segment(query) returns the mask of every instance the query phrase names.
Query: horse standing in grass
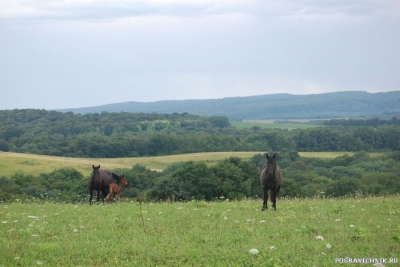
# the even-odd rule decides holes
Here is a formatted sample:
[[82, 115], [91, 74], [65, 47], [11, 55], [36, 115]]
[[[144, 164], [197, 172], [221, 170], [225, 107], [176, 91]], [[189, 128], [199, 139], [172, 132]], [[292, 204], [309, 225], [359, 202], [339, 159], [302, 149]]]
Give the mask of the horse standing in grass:
[[107, 170], [104, 170], [100, 171], [100, 165], [96, 167], [92, 164], [93, 170], [93, 172], [91, 177], [89, 186], [90, 196], [89, 202], [92, 204], [93, 190], [97, 190], [97, 201], [100, 201], [100, 190], [102, 193], [103, 199], [102, 197], [103, 204], [104, 202], [104, 198], [108, 195], [109, 191], [109, 186], [115, 179], [118, 184], [120, 181], [121, 177], [118, 175]]
[[115, 197], [117, 201], [119, 200], [121, 192], [122, 192], [122, 185], [127, 186], [125, 187], [129, 188], [129, 184], [124, 174], [121, 177], [120, 182], [118, 183], [111, 183], [109, 186], [109, 193], [106, 198], [107, 202], [108, 202]]
[[271, 190], [271, 200], [273, 209], [276, 210], [276, 199], [278, 195], [282, 181], [282, 174], [280, 169], [277, 163], [275, 152], [273, 157], [269, 157], [266, 153], [267, 163], [263, 167], [261, 172], [260, 179], [262, 186], [264, 194], [262, 211], [268, 208], [267, 204], [268, 198], [268, 190]]

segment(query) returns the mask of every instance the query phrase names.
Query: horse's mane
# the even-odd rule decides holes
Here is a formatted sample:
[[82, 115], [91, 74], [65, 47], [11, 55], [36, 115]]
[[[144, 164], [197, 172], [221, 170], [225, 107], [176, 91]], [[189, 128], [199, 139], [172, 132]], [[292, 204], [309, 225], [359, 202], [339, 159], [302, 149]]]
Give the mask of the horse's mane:
[[121, 178], [121, 176], [112, 172], [111, 171], [112, 178], [115, 179], [117, 184], [120, 184]]

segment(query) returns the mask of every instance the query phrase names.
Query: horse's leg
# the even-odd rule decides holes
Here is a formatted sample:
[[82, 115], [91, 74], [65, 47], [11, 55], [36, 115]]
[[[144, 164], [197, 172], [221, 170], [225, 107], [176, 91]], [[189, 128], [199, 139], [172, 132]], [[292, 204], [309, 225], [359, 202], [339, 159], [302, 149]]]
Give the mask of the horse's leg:
[[100, 190], [101, 189], [97, 190], [97, 202], [100, 201]]
[[101, 192], [102, 190], [102, 201], [104, 204], [105, 199], [108, 194], [106, 193], [108, 192], [107, 188], [102, 188]]
[[278, 196], [280, 189], [280, 185], [276, 188], [276, 192], [274, 196], [274, 208], [276, 211], [276, 200]]
[[262, 211], [265, 211], [263, 210], [268, 209], [267, 203], [268, 197], [268, 188], [267, 186], [263, 186], [264, 196]]
[[111, 193], [109, 193], [106, 198], [107, 203], [109, 203], [111, 198]]
[[271, 196], [271, 200], [273, 209], [276, 210], [276, 200], [278, 189], [279, 188], [275, 187], [272, 189]]
[[91, 187], [90, 192], [90, 197], [89, 201], [90, 205], [92, 204], [93, 190]]

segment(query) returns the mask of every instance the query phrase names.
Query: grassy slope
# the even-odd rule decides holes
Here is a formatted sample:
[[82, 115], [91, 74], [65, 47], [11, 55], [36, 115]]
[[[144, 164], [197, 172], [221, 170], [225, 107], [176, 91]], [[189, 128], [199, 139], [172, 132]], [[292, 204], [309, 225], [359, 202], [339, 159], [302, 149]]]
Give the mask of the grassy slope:
[[[28, 174], [48, 173], [56, 169], [68, 167], [74, 168], [84, 175], [89, 175], [92, 171], [92, 165], [101, 165], [102, 169], [129, 169], [136, 164], [140, 164], [153, 170], [161, 171], [171, 164], [176, 162], [195, 161], [203, 161], [209, 164], [213, 164], [220, 160], [233, 156], [248, 159], [255, 155], [263, 152], [225, 152], [203, 153], [198, 153], [177, 155], [156, 157], [122, 158], [103, 159], [85, 158], [72, 158], [49, 156], [29, 154], [4, 152], [0, 152], [0, 168], [2, 171], [1, 175], [9, 176], [17, 172], [22, 172]], [[354, 153], [348, 152], [299, 152], [300, 156], [305, 157], [313, 157], [332, 158], [346, 154], [352, 155]], [[378, 155], [378, 153], [374, 153], [370, 155]]]
[[[400, 244], [391, 238], [399, 234], [400, 208], [400, 197], [382, 198], [279, 200], [277, 204], [278, 211], [269, 210], [260, 212], [261, 202], [253, 200], [235, 201], [230, 202], [146, 203], [142, 204], [143, 219], [142, 223], [139, 203], [129, 202], [109, 205], [65, 204], [47, 202], [43, 204], [27, 203], [0, 204], [0, 244], [2, 251], [0, 266], [106, 266], [337, 266], [335, 258], [397, 258], [400, 254]], [[249, 250], [255, 248], [261, 252], [257, 255], [250, 254]], [[325, 240], [315, 239], [321, 235]]]

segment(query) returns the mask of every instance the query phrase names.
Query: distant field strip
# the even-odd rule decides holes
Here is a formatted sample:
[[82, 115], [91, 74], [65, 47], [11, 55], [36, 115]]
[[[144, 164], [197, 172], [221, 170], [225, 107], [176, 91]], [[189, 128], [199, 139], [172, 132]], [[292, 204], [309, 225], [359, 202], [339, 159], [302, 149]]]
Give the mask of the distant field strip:
[[18, 153], [4, 152], [0, 152], [0, 168], [2, 171], [1, 175], [10, 175], [19, 172], [34, 174], [50, 172], [56, 169], [69, 167], [74, 168], [84, 175], [92, 173], [92, 165], [101, 165], [102, 169], [131, 169], [134, 165], [139, 164], [153, 170], [162, 171], [169, 165], [176, 162], [197, 161], [203, 161], [209, 164], [213, 164], [219, 161], [232, 156], [248, 159], [255, 155], [264, 152], [221, 152], [199, 153], [175, 155], [168, 156], [152, 157], [112, 158], [79, 158], [61, 157], [41, 155]]
[[[134, 165], [139, 164], [156, 171], [161, 171], [171, 164], [179, 162], [195, 161], [197, 162], [202, 161], [211, 165], [221, 160], [231, 157], [239, 157], [243, 159], [249, 159], [256, 154], [262, 154], [266, 152], [251, 151], [253, 152], [221, 152], [199, 153], [185, 154], [166, 156], [153, 157], [109, 158], [79, 158], [61, 157], [41, 155], [17, 153], [5, 152], [0, 152], [0, 163], [1, 175], [9, 176], [17, 172], [21, 172], [27, 174], [32, 174], [47, 173], [57, 169], [70, 167], [76, 169], [84, 175], [89, 175], [92, 171], [92, 165], [101, 165], [102, 169], [131, 169]], [[350, 152], [299, 152], [301, 157], [334, 158], [346, 154], [350, 156], [355, 153]], [[379, 153], [370, 153], [371, 156], [379, 155]]]
[[[310, 120], [290, 120], [290, 122], [286, 123], [275, 123], [275, 121], [281, 121], [279, 120], [244, 120], [240, 122], [234, 121], [231, 122], [231, 125], [235, 127], [240, 129], [256, 127], [264, 128], [281, 129], [286, 129], [290, 130], [295, 129], [300, 129], [316, 127], [321, 127], [321, 125], [319, 125], [305, 124]], [[297, 122], [295, 123], [289, 123], [291, 122]]]

